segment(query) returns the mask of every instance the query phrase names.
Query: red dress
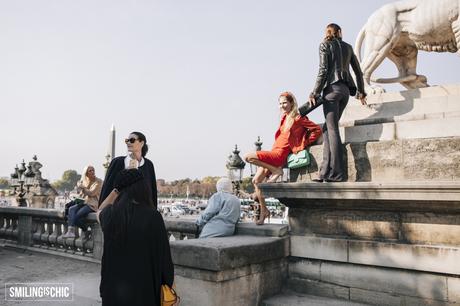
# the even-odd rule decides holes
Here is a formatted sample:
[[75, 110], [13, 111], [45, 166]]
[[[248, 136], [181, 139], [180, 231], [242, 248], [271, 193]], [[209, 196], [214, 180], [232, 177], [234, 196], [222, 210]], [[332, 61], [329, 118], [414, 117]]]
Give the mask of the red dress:
[[276, 167], [283, 167], [285, 164], [288, 156], [291, 152], [289, 142], [289, 138], [290, 130], [284, 131], [284, 127], [285, 117], [283, 117], [279, 130], [280, 131], [279, 135], [275, 139], [275, 143], [274, 143], [271, 151], [256, 151], [257, 156], [259, 160]]
[[276, 167], [283, 167], [286, 163], [288, 155], [292, 152], [296, 153], [315, 142], [321, 134], [321, 130], [320, 126], [310, 120], [306, 117], [297, 116], [289, 130], [284, 131], [284, 125], [286, 116], [285, 114], [281, 120], [280, 125], [275, 135], [275, 142], [271, 151], [255, 151], [259, 160]]

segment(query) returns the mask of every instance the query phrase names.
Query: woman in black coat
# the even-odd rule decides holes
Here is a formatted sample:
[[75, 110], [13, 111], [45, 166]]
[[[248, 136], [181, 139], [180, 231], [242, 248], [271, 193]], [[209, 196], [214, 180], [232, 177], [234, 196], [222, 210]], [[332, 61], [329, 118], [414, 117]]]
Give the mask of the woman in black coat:
[[157, 207], [157, 191], [155, 171], [153, 163], [145, 157], [148, 151], [147, 141], [145, 135], [140, 132], [132, 132], [125, 141], [127, 146], [128, 154], [127, 156], [120, 156], [113, 159], [110, 164], [105, 177], [99, 200], [100, 205], [110, 193], [114, 187], [114, 180], [118, 173], [125, 169], [132, 168], [138, 168], [142, 173], [147, 183], [155, 208]]
[[163, 219], [160, 214], [153, 206], [153, 202], [149, 193], [147, 183], [140, 170], [135, 169], [127, 169], [120, 172], [117, 176], [114, 183], [115, 187], [107, 197], [100, 207], [97, 213], [97, 219], [101, 226], [104, 237], [104, 247], [102, 260], [100, 292], [103, 306], [142, 306], [146, 305], [159, 306], [161, 285], [166, 284], [172, 287], [174, 279], [174, 267], [172, 262], [169, 243]]

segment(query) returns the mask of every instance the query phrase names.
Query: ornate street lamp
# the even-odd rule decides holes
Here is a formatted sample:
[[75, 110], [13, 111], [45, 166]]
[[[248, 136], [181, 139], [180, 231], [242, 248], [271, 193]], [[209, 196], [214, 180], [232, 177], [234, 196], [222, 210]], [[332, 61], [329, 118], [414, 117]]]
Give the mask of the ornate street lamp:
[[[254, 143], [255, 145], [255, 149], [256, 151], [260, 151], [262, 150], [262, 146], [263, 142], [261, 142], [260, 137], [259, 135], [257, 139], [258, 140]], [[250, 167], [251, 177], [255, 177], [254, 176], [257, 170], [257, 166], [252, 164], [250, 164]]]
[[14, 194], [17, 195], [16, 199], [19, 207], [27, 207], [27, 202], [25, 196], [29, 191], [30, 188], [33, 184], [33, 180], [34, 174], [32, 170], [30, 164], [26, 169], [24, 160], [23, 160], [20, 167], [15, 166], [15, 172], [11, 175], [13, 191]]
[[233, 154], [229, 156], [226, 166], [228, 170], [228, 176], [231, 181], [232, 181], [234, 188], [236, 194], [238, 195], [239, 190], [239, 186], [242, 181], [244, 166], [245, 168], [245, 163], [241, 158], [239, 155], [240, 151], [238, 150], [237, 145], [235, 145], [235, 149], [233, 150]]
[[105, 157], [106, 160], [104, 164], [103, 162], [103, 166], [104, 168], [106, 172], [110, 164], [112, 158], [110, 154], [107, 154]]

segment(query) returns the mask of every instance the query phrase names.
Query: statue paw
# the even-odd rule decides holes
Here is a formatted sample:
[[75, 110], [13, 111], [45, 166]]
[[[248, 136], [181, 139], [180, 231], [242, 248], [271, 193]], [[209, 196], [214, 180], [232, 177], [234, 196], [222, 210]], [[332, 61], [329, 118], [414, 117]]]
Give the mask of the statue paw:
[[370, 95], [377, 95], [382, 94], [386, 92], [384, 88], [380, 86], [376, 85], [372, 85], [365, 88], [367, 94]]
[[408, 89], [413, 89], [420, 88], [429, 87], [426, 76], [422, 75], [416, 75], [416, 77], [414, 80], [407, 82], [402, 82], [401, 85]]

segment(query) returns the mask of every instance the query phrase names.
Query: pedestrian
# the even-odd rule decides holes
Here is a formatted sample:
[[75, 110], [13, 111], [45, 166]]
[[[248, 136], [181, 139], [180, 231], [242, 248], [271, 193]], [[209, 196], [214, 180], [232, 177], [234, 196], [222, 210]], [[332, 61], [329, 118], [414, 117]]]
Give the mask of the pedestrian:
[[96, 177], [94, 166], [89, 165], [84, 168], [81, 180], [77, 182], [77, 189], [80, 197], [66, 204], [66, 209], [68, 212], [68, 227], [67, 231], [63, 236], [63, 238], [74, 238], [76, 229], [77, 226], [81, 228], [86, 236], [88, 228], [84, 220], [89, 213], [97, 211], [99, 198], [100, 196], [102, 185], [102, 180]]
[[165, 284], [172, 288], [174, 280], [174, 267], [172, 262], [168, 238], [162, 215], [155, 209], [148, 184], [143, 175], [142, 171], [134, 168], [120, 171], [114, 181], [114, 187], [98, 209], [97, 219], [101, 226], [104, 240], [104, 245], [102, 261], [100, 291], [103, 306], [141, 306], [145, 305], [160, 306], [161, 286]]

